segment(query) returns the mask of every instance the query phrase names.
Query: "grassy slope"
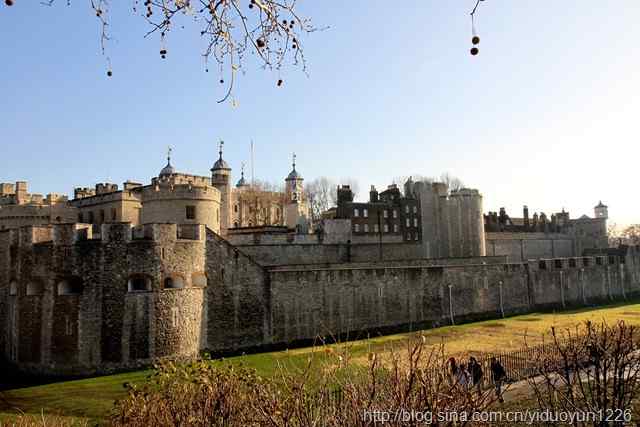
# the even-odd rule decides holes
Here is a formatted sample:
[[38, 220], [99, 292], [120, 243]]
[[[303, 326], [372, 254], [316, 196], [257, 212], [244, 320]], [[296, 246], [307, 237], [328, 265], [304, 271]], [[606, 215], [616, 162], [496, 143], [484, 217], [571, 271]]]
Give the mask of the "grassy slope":
[[[427, 342], [436, 345], [446, 340], [446, 352], [451, 354], [508, 351], [521, 348], [524, 343], [524, 334], [528, 333], [528, 343], [539, 341], [542, 334], [552, 326], [559, 328], [569, 327], [585, 320], [612, 322], [621, 319], [627, 322], [640, 325], [640, 303], [554, 313], [537, 313], [503, 319], [446, 327], [424, 331]], [[112, 408], [114, 400], [125, 396], [124, 382], [143, 382], [150, 371], [133, 372], [6, 391], [0, 394], [0, 421], [18, 409], [28, 413], [50, 413], [98, 420], [104, 418]], [[289, 367], [303, 367], [311, 355], [320, 361], [328, 356], [324, 349], [314, 348], [305, 348], [286, 351], [248, 355], [231, 358], [226, 361], [255, 368], [261, 375], [273, 375], [279, 364]], [[391, 346], [401, 345], [414, 334], [398, 334], [341, 344], [337, 346], [348, 347], [353, 357], [364, 359], [369, 351], [379, 352], [387, 350]]]

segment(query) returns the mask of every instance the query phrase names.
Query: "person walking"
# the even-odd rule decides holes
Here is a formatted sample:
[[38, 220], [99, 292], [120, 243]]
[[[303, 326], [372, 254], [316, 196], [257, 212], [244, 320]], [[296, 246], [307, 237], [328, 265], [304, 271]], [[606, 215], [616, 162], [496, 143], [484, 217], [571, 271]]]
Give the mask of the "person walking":
[[481, 366], [475, 357], [471, 356], [468, 364], [472, 382], [474, 389], [475, 387], [480, 395], [481, 393], [481, 383], [483, 375], [483, 371]]
[[469, 372], [466, 367], [464, 363], [462, 363], [458, 368], [456, 379], [456, 383], [463, 389], [461, 390], [468, 391], [471, 380]]
[[448, 360], [449, 364], [450, 375], [450, 379], [451, 385], [455, 385], [457, 382], [458, 373], [459, 369], [457, 365], [456, 361], [454, 357], [450, 357]]
[[492, 357], [490, 367], [496, 395], [501, 403], [504, 403], [504, 399], [502, 396], [502, 385], [506, 377], [506, 373], [504, 368], [498, 360], [494, 357]]

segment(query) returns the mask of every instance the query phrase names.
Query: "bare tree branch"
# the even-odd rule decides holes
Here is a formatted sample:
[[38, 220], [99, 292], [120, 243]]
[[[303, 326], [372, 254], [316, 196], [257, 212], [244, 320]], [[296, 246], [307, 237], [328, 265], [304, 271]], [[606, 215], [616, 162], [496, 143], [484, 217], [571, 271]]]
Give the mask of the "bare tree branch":
[[[236, 73], [243, 68], [243, 63], [247, 54], [255, 55], [262, 69], [278, 71], [277, 86], [282, 86], [284, 81], [280, 75], [281, 70], [288, 66], [300, 67], [306, 75], [307, 67], [302, 40], [302, 35], [320, 30], [311, 24], [310, 19], [301, 16], [298, 12], [297, 0], [248, 0], [244, 7], [239, 0], [132, 0], [134, 14], [140, 14], [150, 28], [143, 37], [149, 37], [158, 33], [160, 40], [160, 55], [163, 60], [168, 56], [167, 40], [171, 30], [180, 24], [180, 19], [187, 18], [200, 27], [200, 34], [205, 42], [205, 48], [202, 54], [205, 62], [205, 71], [209, 72], [208, 65], [210, 60], [215, 61], [219, 68], [220, 84], [226, 84], [225, 95], [217, 102], [223, 102], [231, 98], [236, 81]], [[108, 42], [112, 39], [108, 32], [110, 10], [115, 5], [107, 0], [88, 0], [101, 26], [100, 47], [108, 62], [107, 76], [112, 75], [110, 58], [107, 54]], [[44, 0], [40, 3], [47, 6], [53, 6], [56, 0]], [[66, 4], [71, 6], [71, 1], [67, 0]]]

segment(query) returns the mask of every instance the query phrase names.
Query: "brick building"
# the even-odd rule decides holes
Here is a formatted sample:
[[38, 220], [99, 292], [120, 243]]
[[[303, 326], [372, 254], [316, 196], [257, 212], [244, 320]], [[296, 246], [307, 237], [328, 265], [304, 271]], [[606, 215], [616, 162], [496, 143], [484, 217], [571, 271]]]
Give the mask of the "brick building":
[[422, 239], [421, 226], [421, 215], [419, 201], [412, 193], [402, 194], [397, 185], [391, 184], [386, 190], [379, 193], [374, 186], [371, 186], [369, 202], [353, 202], [354, 195], [349, 185], [344, 185], [338, 188], [336, 219], [350, 219], [352, 224], [352, 232], [354, 236], [379, 236], [381, 240], [389, 240], [418, 241]]

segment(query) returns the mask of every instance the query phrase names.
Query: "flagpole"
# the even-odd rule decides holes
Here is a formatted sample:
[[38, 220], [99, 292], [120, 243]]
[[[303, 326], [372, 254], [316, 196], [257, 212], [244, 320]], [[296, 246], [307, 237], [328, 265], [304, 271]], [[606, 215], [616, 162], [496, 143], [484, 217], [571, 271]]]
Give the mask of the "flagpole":
[[252, 186], [255, 186], [254, 171], [254, 143], [252, 138], [251, 143], [251, 178]]

